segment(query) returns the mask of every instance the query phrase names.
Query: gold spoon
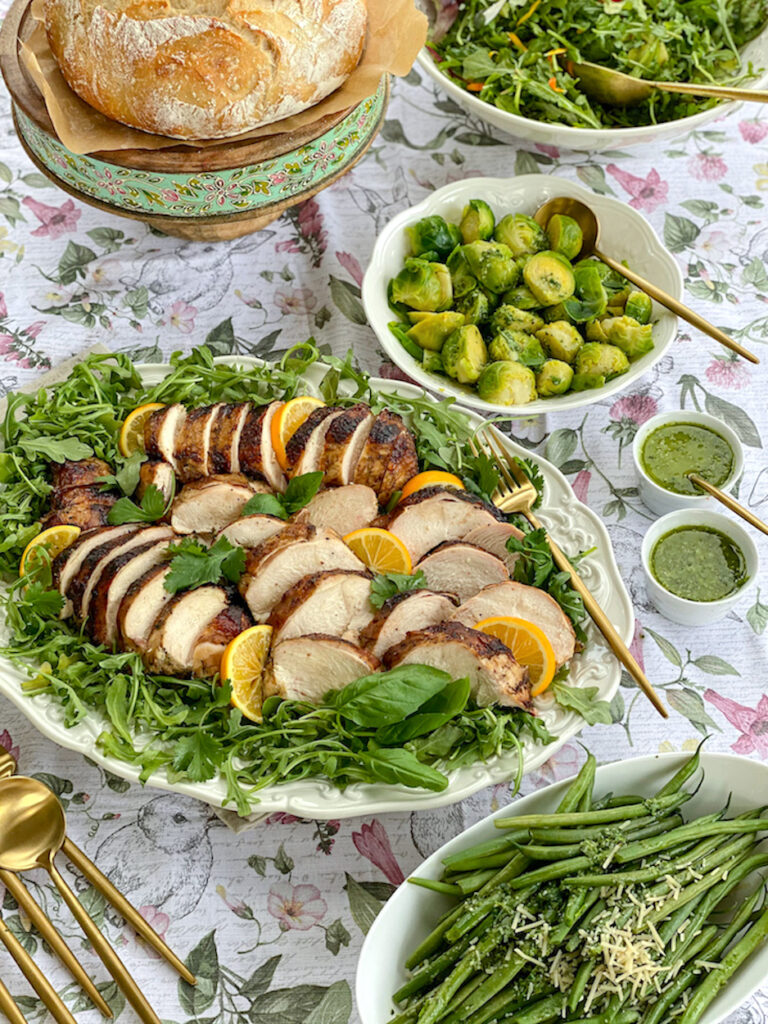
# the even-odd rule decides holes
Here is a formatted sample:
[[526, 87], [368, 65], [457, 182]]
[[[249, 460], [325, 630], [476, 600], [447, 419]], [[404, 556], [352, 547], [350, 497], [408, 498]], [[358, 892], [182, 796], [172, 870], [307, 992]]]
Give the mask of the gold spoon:
[[160, 1024], [159, 1019], [118, 956], [80, 903], [56, 867], [54, 857], [61, 849], [66, 837], [66, 822], [63, 808], [54, 794], [41, 782], [20, 775], [5, 779], [0, 787], [0, 868], [16, 873], [39, 868], [46, 870], [92, 946], [144, 1024]]
[[688, 479], [694, 484], [708, 493], [726, 507], [763, 533], [768, 535], [768, 525], [750, 511], [727, 494], [696, 473], [688, 473]]
[[557, 197], [546, 202], [534, 213], [534, 220], [545, 229], [551, 217], [556, 214], [563, 214], [571, 217], [578, 223], [583, 235], [582, 249], [577, 257], [583, 258], [593, 255], [646, 293], [653, 299], [720, 343], [755, 364], [761, 362], [756, 356], [691, 309], [600, 250], [598, 246], [600, 231], [600, 225], [596, 214], [584, 203], [579, 200], [567, 197]]
[[768, 103], [768, 91], [726, 86], [717, 86], [698, 83], [680, 83], [645, 80], [589, 62], [575, 62], [566, 58], [560, 58], [560, 64], [572, 77], [578, 79], [582, 91], [588, 96], [606, 105], [631, 106], [647, 100], [655, 90], [679, 94]]

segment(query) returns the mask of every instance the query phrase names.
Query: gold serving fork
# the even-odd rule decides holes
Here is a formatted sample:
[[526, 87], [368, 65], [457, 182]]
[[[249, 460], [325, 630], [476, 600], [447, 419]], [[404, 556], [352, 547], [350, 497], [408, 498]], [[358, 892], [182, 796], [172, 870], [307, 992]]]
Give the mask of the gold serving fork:
[[[532, 510], [539, 495], [536, 488], [521, 468], [506, 452], [490, 430], [481, 428], [469, 445], [474, 454], [478, 455], [478, 448], [495, 463], [500, 475], [499, 483], [493, 497], [494, 504], [504, 513], [521, 513], [534, 529], [544, 528]], [[579, 593], [586, 609], [597, 627], [601, 632], [615, 655], [661, 715], [667, 719], [668, 712], [637, 662], [600, 606], [574, 569], [563, 552], [547, 533], [547, 540], [555, 563], [559, 569], [569, 574], [572, 587]]]
[[[61, 851], [105, 897], [128, 923], [190, 984], [196, 984], [195, 977], [136, 910], [81, 850], [65, 835], [61, 844]], [[0, 880], [62, 963], [104, 1016], [113, 1017], [112, 1012], [94, 984], [56, 929], [14, 872], [0, 869]], [[76, 899], [73, 895], [74, 906], [62, 891], [70, 908], [94, 947], [145, 1024], [159, 1024], [159, 1020], [128, 972]], [[0, 938], [58, 1024], [75, 1024], [73, 1016], [24, 948], [0, 918]], [[0, 1010], [14, 1024], [25, 1024], [25, 1018], [0, 980]], [[0, 787], [15, 775], [16, 763], [12, 756], [0, 746]], [[52, 809], [63, 816], [58, 800], [51, 793]]]

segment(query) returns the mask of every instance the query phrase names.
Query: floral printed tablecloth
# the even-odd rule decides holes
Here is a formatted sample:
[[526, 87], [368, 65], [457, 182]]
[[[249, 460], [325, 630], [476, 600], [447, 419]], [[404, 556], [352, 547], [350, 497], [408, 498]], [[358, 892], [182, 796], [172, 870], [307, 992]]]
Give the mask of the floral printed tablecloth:
[[[365, 368], [389, 374], [360, 303], [360, 281], [376, 234], [391, 216], [446, 182], [469, 176], [542, 172], [577, 178], [598, 193], [616, 196], [647, 216], [681, 264], [691, 304], [768, 360], [768, 115], [753, 105], [671, 144], [597, 156], [518, 144], [491, 131], [414, 73], [396, 84], [384, 129], [363, 163], [334, 186], [254, 236], [215, 245], [182, 242], [79, 204], [55, 189], [31, 166], [15, 139], [6, 97], [0, 111], [0, 385], [4, 393], [97, 341], [152, 362], [205, 340], [215, 351], [273, 356], [310, 334], [339, 355], [351, 345]], [[233, 835], [200, 803], [131, 786], [42, 738], [22, 715], [0, 697], [0, 744], [10, 747], [24, 772], [40, 774], [67, 804], [71, 834], [184, 955], [201, 980], [195, 991], [182, 984], [88, 891], [84, 896], [166, 1022], [215, 1024], [345, 1024], [356, 1019], [352, 995], [357, 952], [378, 908], [416, 863], [457, 831], [511, 798], [504, 785], [481, 793], [461, 805], [433, 812], [322, 824], [275, 815], [257, 829]], [[768, 370], [732, 358], [707, 338], [684, 330], [669, 356], [632, 391], [579, 412], [539, 421], [517, 435], [561, 468], [579, 496], [605, 518], [637, 612], [636, 655], [673, 710], [664, 723], [631, 684], [623, 685], [612, 705], [614, 724], [585, 730], [582, 739], [601, 761], [664, 750], [692, 749], [709, 732], [709, 747], [768, 760], [768, 582], [716, 628], [686, 629], [662, 619], [647, 603], [638, 562], [640, 540], [652, 517], [637, 499], [628, 447], [638, 426], [658, 410], [701, 407], [728, 420], [745, 442], [748, 459], [739, 498], [760, 515], [768, 517], [768, 471], [763, 444], [768, 434]], [[523, 785], [526, 791], [574, 772], [585, 754], [573, 741]], [[0, 893], [5, 921], [43, 964], [50, 959], [8, 895]], [[34, 1024], [46, 1016], [3, 952], [0, 971]], [[730, 1017], [732, 1024], [766, 1024], [768, 989]], [[89, 951], [82, 952], [121, 1020], [133, 1018]], [[37, 891], [66, 934], [79, 946], [74, 926], [48, 886]], [[62, 973], [51, 970], [81, 1021], [97, 1020]]]

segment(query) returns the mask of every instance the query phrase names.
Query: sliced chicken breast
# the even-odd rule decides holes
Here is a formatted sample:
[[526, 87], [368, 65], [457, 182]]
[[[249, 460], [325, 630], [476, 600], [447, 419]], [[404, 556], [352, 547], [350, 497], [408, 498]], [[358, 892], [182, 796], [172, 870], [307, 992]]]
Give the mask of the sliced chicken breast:
[[174, 501], [171, 512], [171, 525], [178, 534], [200, 533], [207, 534], [219, 531], [237, 519], [246, 504], [254, 495], [254, 491], [244, 476], [227, 474], [207, 477], [185, 484], [181, 492]]
[[384, 476], [391, 460], [393, 444], [402, 432], [407, 431], [400, 415], [384, 410], [375, 417], [354, 473], [354, 482], [370, 486], [379, 494]]
[[323, 489], [295, 516], [295, 521], [309, 523], [315, 527], [332, 529], [341, 536], [371, 524], [378, 514], [378, 498], [372, 489], [364, 485], [349, 484], [345, 486]]
[[152, 484], [159, 489], [167, 505], [174, 492], [175, 484], [175, 473], [170, 463], [163, 461], [147, 461], [141, 465], [139, 482], [136, 492], [136, 500], [140, 502], [148, 487]]
[[187, 415], [180, 432], [176, 437], [176, 472], [182, 482], [189, 482], [206, 476], [210, 474], [209, 462], [210, 444], [213, 427], [220, 411], [223, 407], [223, 402], [191, 410]]
[[471, 530], [492, 525], [499, 521], [501, 514], [494, 510], [480, 499], [455, 488], [427, 487], [411, 495], [397, 505], [390, 517], [387, 528], [401, 539], [408, 549], [415, 565], [427, 552], [444, 542], [463, 540]]
[[219, 536], [225, 536], [233, 545], [249, 548], [257, 547], [269, 538], [283, 530], [287, 525], [285, 521], [275, 516], [260, 514], [253, 514], [237, 518], [219, 532]]
[[262, 476], [273, 490], [283, 492], [288, 483], [275, 455], [271, 439], [271, 425], [275, 414], [284, 402], [273, 402], [268, 405], [251, 409], [247, 415], [241, 432], [239, 448], [240, 471], [249, 476]]
[[210, 678], [219, 672], [222, 654], [230, 641], [254, 624], [246, 611], [239, 604], [231, 602], [208, 624], [198, 637], [192, 654], [192, 675], [201, 678]]
[[222, 406], [212, 428], [209, 453], [209, 471], [214, 474], [238, 473], [240, 469], [239, 456], [239, 445], [246, 417], [252, 408], [249, 403], [231, 403]]
[[[82, 533], [72, 545], [55, 557], [52, 566], [52, 586], [60, 592], [65, 598], [70, 584], [92, 551], [110, 541], [126, 537], [137, 532], [139, 527], [135, 524], [118, 525], [92, 529]], [[72, 614], [72, 602], [67, 600], [59, 616], [65, 618]]]
[[72, 487], [63, 493], [60, 506], [43, 517], [41, 521], [43, 529], [59, 525], [76, 525], [83, 531], [88, 531], [108, 525], [109, 513], [117, 499], [116, 495], [102, 492], [99, 486]]
[[417, 564], [416, 569], [424, 573], [427, 585], [430, 590], [455, 593], [461, 602], [465, 602], [485, 587], [508, 580], [509, 574], [505, 564], [501, 559], [480, 547], [464, 542], [446, 542], [434, 549]]
[[191, 675], [195, 668], [195, 651], [201, 636], [211, 624], [231, 603], [229, 594], [224, 587], [207, 585], [174, 596], [164, 607], [158, 616], [152, 628], [143, 658], [148, 669], [159, 674], [180, 675]]
[[445, 671], [455, 679], [466, 677], [470, 679], [472, 696], [479, 705], [486, 706], [494, 703], [531, 710], [531, 702], [527, 668], [520, 666], [509, 649], [498, 638], [470, 629], [457, 622], [446, 622], [409, 633], [403, 641], [387, 651], [382, 660], [387, 669], [406, 664], [428, 665]]
[[152, 526], [140, 530], [124, 538], [108, 541], [92, 550], [86, 557], [79, 570], [70, 583], [66, 596], [72, 601], [74, 615], [81, 621], [86, 621], [89, 616], [90, 597], [102, 574], [115, 558], [127, 552], [132, 551], [150, 542], [163, 541], [170, 543], [174, 535], [170, 526]]
[[342, 689], [349, 683], [380, 669], [380, 663], [372, 655], [351, 643], [340, 638], [319, 634], [304, 636], [285, 640], [274, 646], [265, 672], [264, 697], [275, 695], [288, 699], [320, 703], [327, 692]]
[[120, 603], [117, 616], [118, 632], [123, 649], [140, 653], [145, 650], [155, 621], [174, 595], [163, 586], [170, 571], [170, 565], [161, 564], [149, 570], [131, 584]]
[[419, 465], [414, 436], [409, 430], [403, 430], [392, 444], [389, 457], [379, 487], [378, 495], [380, 504], [385, 508], [396, 493], [400, 491], [408, 481], [419, 472]]
[[330, 419], [341, 411], [333, 407], [323, 406], [313, 410], [304, 422], [292, 435], [286, 445], [286, 456], [289, 476], [295, 476], [319, 469], [324, 449], [324, 442]]
[[487, 618], [497, 616], [518, 617], [534, 623], [541, 628], [551, 642], [558, 667], [571, 659], [575, 651], [576, 640], [571, 622], [554, 599], [543, 590], [514, 581], [510, 581], [487, 587], [461, 605], [450, 618], [471, 627]]
[[182, 404], [174, 403], [154, 412], [150, 415], [145, 425], [144, 434], [144, 445], [146, 454], [150, 459], [167, 461], [177, 473], [176, 449], [177, 440], [181, 438], [185, 421], [187, 416], [187, 410]]
[[51, 509], [57, 509], [68, 503], [67, 499], [72, 497], [71, 490], [86, 487], [99, 489], [101, 479], [112, 474], [112, 469], [108, 463], [101, 459], [94, 457], [76, 461], [69, 460], [59, 464], [51, 463], [52, 477]]
[[113, 559], [100, 575], [90, 598], [89, 631], [94, 641], [111, 647], [118, 635], [117, 623], [118, 613], [122, 600], [134, 582], [143, 576], [151, 569], [168, 561], [169, 537], [159, 541], [152, 541], [127, 551]]
[[325, 473], [324, 482], [327, 487], [351, 484], [359, 461], [375, 419], [369, 407], [363, 403], [358, 403], [344, 411], [330, 423], [325, 437], [322, 467]]
[[267, 622], [274, 628], [273, 644], [283, 640], [312, 633], [322, 633], [357, 642], [361, 630], [370, 623], [376, 612], [370, 602], [371, 576], [366, 572], [331, 570], [306, 575], [288, 589], [272, 610]]
[[437, 593], [427, 590], [418, 590], [394, 596], [386, 601], [369, 625], [361, 631], [359, 643], [380, 659], [388, 649], [400, 643], [408, 633], [414, 630], [420, 630], [447, 620], [456, 609], [458, 601], [452, 594]]
[[509, 551], [506, 546], [508, 539], [514, 537], [519, 540], [523, 538], [523, 532], [511, 523], [501, 522], [494, 522], [487, 525], [477, 527], [465, 535], [463, 539], [465, 543], [474, 544], [495, 555], [504, 561], [511, 576], [518, 557], [518, 555]]
[[303, 577], [313, 573], [331, 569], [364, 570], [365, 566], [333, 531], [316, 529], [304, 524], [291, 524], [256, 548], [249, 551], [245, 571], [238, 586], [256, 622], [265, 622], [274, 607], [286, 591]]

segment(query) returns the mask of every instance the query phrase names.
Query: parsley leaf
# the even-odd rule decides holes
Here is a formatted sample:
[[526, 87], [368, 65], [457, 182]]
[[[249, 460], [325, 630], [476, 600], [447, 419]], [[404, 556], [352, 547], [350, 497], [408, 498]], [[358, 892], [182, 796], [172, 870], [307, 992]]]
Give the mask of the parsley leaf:
[[542, 588], [554, 570], [554, 563], [547, 538], [546, 529], [540, 528], [525, 534], [522, 540], [510, 535], [506, 545], [509, 551], [520, 556], [515, 562], [514, 571], [515, 580], [537, 587]]
[[556, 679], [552, 684], [552, 691], [556, 701], [561, 707], [577, 711], [589, 725], [612, 723], [612, 716], [609, 702], [602, 700], [597, 700], [596, 697], [599, 691], [597, 687], [572, 687]]
[[537, 492], [537, 498], [533, 505], [534, 509], [538, 508], [542, 502], [545, 486], [545, 482], [538, 465], [535, 461], [522, 457], [516, 457], [515, 460], [518, 465], [523, 471], [534, 486]]
[[64, 604], [64, 596], [57, 590], [50, 589], [43, 583], [38, 581], [28, 585], [23, 592], [23, 601], [35, 612], [43, 618], [56, 618]]
[[217, 773], [222, 760], [220, 745], [210, 734], [198, 728], [193, 732], [177, 740], [173, 760], [173, 767], [194, 782], [204, 782], [213, 778]]
[[380, 609], [388, 599], [394, 596], [426, 587], [426, 580], [422, 570], [418, 570], [412, 574], [388, 573], [375, 575], [371, 585], [370, 602], [374, 608]]
[[91, 446], [71, 437], [65, 438], [35, 437], [37, 438], [21, 438], [18, 443], [27, 455], [41, 455], [53, 462], [60, 463], [67, 461], [78, 461], [93, 456], [94, 452]]
[[161, 518], [169, 508], [174, 496], [173, 493], [167, 503], [162, 492], [156, 485], [150, 484], [145, 491], [139, 507], [132, 499], [125, 497], [120, 498], [109, 511], [108, 516], [109, 525], [119, 525], [134, 522], [153, 522]]
[[126, 495], [133, 495], [139, 483], [141, 466], [148, 459], [144, 452], [137, 450], [126, 458], [118, 456], [121, 464], [115, 473], [99, 478], [98, 482], [102, 484], [102, 489], [108, 489], [116, 486]]
[[173, 557], [170, 570], [164, 584], [164, 588], [172, 593], [196, 588], [208, 584], [217, 584], [222, 577], [235, 584], [244, 571], [246, 556], [245, 549], [235, 546], [225, 537], [221, 537], [209, 549], [193, 538], [185, 538], [179, 545], [170, 545], [169, 550]]
[[266, 514], [273, 515], [285, 520], [308, 504], [311, 499], [316, 495], [322, 484], [324, 472], [313, 472], [300, 475], [291, 479], [284, 494], [256, 494], [248, 501], [241, 511], [241, 515], [260, 514]]

